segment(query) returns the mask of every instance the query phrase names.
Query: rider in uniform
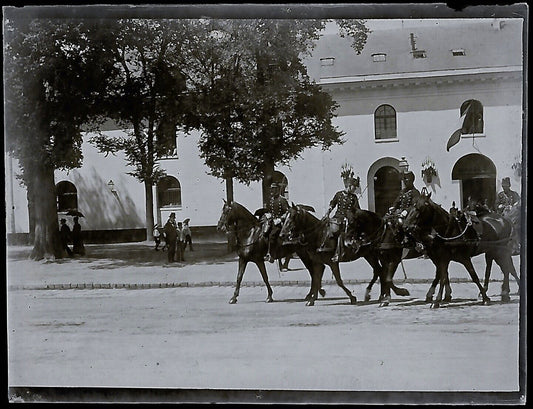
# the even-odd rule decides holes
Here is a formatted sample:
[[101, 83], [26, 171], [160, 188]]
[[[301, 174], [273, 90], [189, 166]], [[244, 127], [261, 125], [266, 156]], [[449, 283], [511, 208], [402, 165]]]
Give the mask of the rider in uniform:
[[264, 220], [267, 225], [264, 231], [264, 236], [268, 238], [268, 250], [265, 259], [270, 262], [274, 262], [274, 259], [271, 254], [271, 247], [276, 240], [281, 230], [285, 215], [289, 208], [289, 205], [286, 199], [280, 194], [280, 186], [276, 183], [271, 183], [271, 192], [270, 199], [266, 207], [267, 212], [264, 216]]
[[504, 214], [505, 211], [516, 205], [520, 203], [520, 195], [516, 192], [510, 189], [511, 185], [510, 178], [506, 177], [502, 179], [502, 187], [503, 191], [499, 192], [496, 201], [496, 211], [501, 214]]
[[495, 203], [496, 211], [503, 216], [507, 217], [512, 223], [514, 228], [513, 233], [513, 237], [511, 241], [511, 245], [513, 249], [513, 255], [520, 254], [520, 237], [521, 225], [520, 202], [520, 195], [516, 192], [510, 189], [511, 185], [509, 176], [502, 179], [502, 185], [503, 191], [499, 192]]
[[[345, 186], [345, 190], [337, 191], [330, 203], [324, 218], [329, 220], [329, 226], [330, 236], [326, 235], [318, 251], [329, 251], [334, 250], [325, 246], [326, 241], [330, 239], [337, 239], [337, 244], [335, 248], [335, 253], [331, 260], [335, 262], [339, 261], [339, 257], [342, 257], [342, 247], [343, 239], [341, 234], [346, 228], [347, 219], [350, 213], [354, 214], [360, 208], [357, 196], [355, 192], [359, 184], [359, 179], [354, 177], [353, 170], [344, 168], [341, 172], [341, 176]], [[333, 217], [329, 219], [330, 214], [336, 206], [336, 211]]]
[[401, 242], [404, 238], [403, 232], [401, 228], [402, 218], [406, 218], [408, 210], [420, 196], [420, 192], [414, 187], [415, 174], [411, 171], [404, 173], [402, 177], [403, 187], [394, 203], [389, 209], [387, 217], [393, 224], [399, 228], [399, 234], [398, 238]]

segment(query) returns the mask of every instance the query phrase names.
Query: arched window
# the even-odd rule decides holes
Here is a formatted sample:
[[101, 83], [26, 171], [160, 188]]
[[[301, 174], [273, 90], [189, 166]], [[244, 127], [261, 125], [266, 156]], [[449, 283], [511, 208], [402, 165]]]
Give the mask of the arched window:
[[57, 207], [57, 212], [65, 212], [71, 210], [77, 210], [78, 205], [77, 202], [77, 190], [74, 184], [68, 181], [61, 181], [56, 185]]
[[467, 205], [469, 200], [481, 203], [486, 203], [489, 207], [493, 207], [496, 196], [496, 167], [490, 158], [478, 153], [471, 153], [460, 158], [455, 164], [452, 170], [452, 180], [459, 180], [461, 183], [461, 202], [463, 209]]
[[181, 193], [181, 187], [179, 181], [175, 177], [167, 176], [162, 178], [157, 185], [157, 189], [158, 201], [159, 207], [170, 206], [182, 206]]
[[396, 113], [395, 109], [389, 105], [380, 105], [376, 110], [374, 115], [375, 131], [375, 140], [389, 139], [393, 139], [397, 138], [397, 134]]
[[483, 133], [484, 128], [483, 111], [483, 105], [479, 101], [471, 99], [466, 101], [461, 105], [460, 112], [461, 117], [465, 116], [464, 117], [462, 127], [462, 134], [466, 135], [471, 134], [478, 134]]

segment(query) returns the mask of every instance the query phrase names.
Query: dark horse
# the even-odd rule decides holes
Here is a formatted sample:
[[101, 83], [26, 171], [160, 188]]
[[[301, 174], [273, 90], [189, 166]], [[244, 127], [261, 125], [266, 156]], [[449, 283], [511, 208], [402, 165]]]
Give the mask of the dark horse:
[[443, 287], [449, 281], [448, 272], [449, 262], [454, 261], [461, 263], [467, 270], [479, 290], [484, 304], [488, 305], [490, 301], [471, 262], [471, 257], [484, 253], [489, 254], [501, 268], [504, 274], [504, 280], [502, 286], [502, 301], [509, 301], [509, 273], [516, 274], [511, 256], [512, 252], [509, 245], [512, 232], [512, 226], [508, 219], [490, 211], [479, 217], [482, 227], [481, 238], [466, 217], [456, 218], [430, 199], [431, 194], [421, 194], [410, 210], [404, 223], [404, 227], [408, 234], [424, 245], [429, 257], [437, 267], [437, 275], [439, 279], [439, 292], [431, 307], [439, 308], [442, 298]]
[[[217, 226], [217, 230], [233, 230], [236, 236], [237, 253], [239, 258], [239, 265], [236, 286], [233, 297], [229, 300], [231, 304], [236, 303], [239, 293], [245, 269], [249, 261], [255, 263], [258, 267], [264, 282], [267, 288], [268, 294], [266, 302], [273, 302], [272, 289], [269, 282], [264, 260], [268, 246], [267, 240], [262, 234], [262, 228], [260, 220], [239, 203], [224, 201], [224, 204], [220, 219]], [[277, 246], [273, 251], [276, 258], [283, 258], [296, 252], [313, 277], [312, 268], [316, 267], [319, 271], [321, 266], [314, 266], [306, 253], [301, 251], [295, 246]], [[322, 272], [326, 267], [322, 266]], [[310, 297], [309, 293], [306, 298]]]
[[[520, 204], [514, 205], [505, 210], [502, 215], [508, 219], [511, 223], [513, 227], [513, 231], [512, 238], [510, 242], [512, 250], [512, 255], [516, 255], [520, 254], [520, 233], [521, 227], [520, 216]], [[491, 271], [492, 264], [494, 260], [490, 251], [485, 254], [486, 267], [485, 271], [484, 286], [486, 292], [488, 292], [488, 287], [490, 279]], [[520, 280], [514, 269], [510, 270], [510, 271], [519, 287], [520, 284]], [[504, 273], [502, 269], [502, 273]]]
[[[327, 237], [329, 233], [328, 228], [329, 222], [325, 219], [320, 220], [303, 208], [299, 206], [292, 205], [287, 214], [280, 236], [286, 240], [293, 240], [298, 239], [301, 245], [305, 247], [313, 262], [319, 264], [325, 264], [329, 266], [338, 285], [346, 292], [352, 304], [356, 304], [356, 298], [344, 285], [340, 273], [339, 262], [331, 261], [334, 251], [316, 251], [321, 245], [324, 237]], [[363, 256], [373, 269], [373, 278], [367, 289], [365, 300], [369, 299], [370, 290], [377, 278], [381, 276], [382, 268], [377, 255], [372, 246], [360, 246], [356, 248], [352, 246], [346, 246], [342, 261], [353, 261]], [[313, 276], [311, 286], [312, 297], [308, 301], [308, 305], [314, 305], [322, 278], [323, 269], [321, 273]], [[373, 220], [374, 224], [366, 223], [366, 230], [375, 231], [375, 226], [380, 223], [379, 216], [377, 220]]]
[[[394, 291], [396, 295], [405, 296], [410, 296], [407, 289], [396, 286], [393, 281], [393, 277], [399, 265], [404, 258], [416, 258], [422, 255], [416, 248], [406, 248], [406, 244], [399, 239], [399, 234], [396, 222], [393, 222], [392, 217], [387, 215], [382, 218], [377, 214], [373, 212], [365, 210], [360, 210], [353, 214], [349, 215], [349, 219], [347, 235], [354, 237], [361, 243], [359, 248], [356, 254], [347, 254], [353, 258], [358, 255], [363, 256], [369, 254], [373, 257], [377, 257], [382, 267], [380, 279], [381, 287], [380, 306], [387, 306], [390, 302], [390, 288]], [[373, 284], [377, 278], [375, 274], [367, 289], [366, 299], [369, 299], [369, 293]], [[346, 249], [350, 249], [349, 245]]]

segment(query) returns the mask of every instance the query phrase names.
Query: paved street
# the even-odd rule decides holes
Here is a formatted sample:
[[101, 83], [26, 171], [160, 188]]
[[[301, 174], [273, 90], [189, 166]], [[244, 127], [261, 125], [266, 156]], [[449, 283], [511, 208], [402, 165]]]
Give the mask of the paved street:
[[[126, 245], [88, 246], [89, 257], [52, 263], [37, 263], [25, 259], [26, 248], [12, 248], [8, 254], [9, 386], [99, 386], [169, 388], [223, 388], [404, 391], [514, 391], [518, 389], [519, 299], [516, 284], [511, 282], [512, 301], [504, 305], [499, 300], [500, 281], [493, 281], [488, 292], [494, 303], [487, 307], [478, 303], [476, 286], [466, 280], [467, 272], [455, 268], [452, 275], [454, 300], [435, 311], [423, 302], [433, 270], [429, 260], [411, 260], [404, 263], [408, 280], [403, 280], [403, 271], [397, 271], [398, 282], [410, 290], [410, 297], [394, 297], [390, 307], [380, 309], [376, 301], [363, 302], [365, 284], [370, 277], [370, 268], [364, 263], [355, 262], [343, 266], [343, 275], [348, 287], [358, 296], [358, 305], [351, 305], [342, 290], [332, 283], [330, 272], [325, 273], [326, 297], [319, 300], [314, 307], [305, 307], [303, 299], [308, 290], [309, 278], [297, 259], [291, 261], [291, 271], [280, 273], [272, 263], [268, 265], [276, 302], [265, 304], [266, 291], [255, 266], [249, 267], [237, 306], [228, 304], [236, 274], [236, 260], [219, 246], [207, 244], [203, 257], [189, 254], [189, 264], [165, 264], [166, 254], [154, 251], [147, 242]], [[501, 272], [495, 267], [493, 278], [501, 281]], [[476, 259], [477, 271], [483, 272], [483, 263]], [[68, 283], [79, 289], [44, 289], [65, 288]], [[109, 288], [97, 287], [107, 283]], [[170, 285], [159, 289], [161, 283]], [[379, 293], [376, 285], [374, 299]]]

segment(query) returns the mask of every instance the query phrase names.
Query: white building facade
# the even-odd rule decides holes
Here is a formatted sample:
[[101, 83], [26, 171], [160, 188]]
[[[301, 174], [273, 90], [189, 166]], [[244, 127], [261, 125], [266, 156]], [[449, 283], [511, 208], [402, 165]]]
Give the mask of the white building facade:
[[[308, 149], [288, 167], [277, 168], [288, 181], [285, 194], [291, 202], [312, 205], [321, 218], [336, 191], [342, 188], [339, 168], [346, 162], [353, 166], [361, 181], [360, 207], [383, 214], [400, 191], [399, 164], [404, 157], [416, 177], [415, 186], [419, 189], [426, 187], [436, 202], [448, 209], [454, 201], [460, 208], [469, 197], [493, 203], [503, 177], [511, 177], [513, 190], [520, 192], [522, 144], [524, 115], [522, 19], [465, 21], [448, 28], [438, 21], [425, 27], [376, 30], [370, 34], [364, 50], [359, 56], [350, 48], [350, 40], [331, 35], [322, 36], [307, 63], [309, 75], [340, 104], [334, 124], [344, 132], [345, 143], [324, 151], [317, 148]], [[129, 174], [124, 158], [119, 155], [106, 157], [86, 142], [83, 146], [84, 165], [69, 172], [55, 172], [60, 194], [64, 194], [67, 205], [59, 209], [59, 217], [74, 203], [67, 202], [76, 196], [76, 207], [86, 216], [82, 221], [84, 230], [141, 230], [145, 228], [144, 186]], [[159, 162], [169, 176], [154, 188], [154, 220], [164, 224], [170, 212], [176, 212], [178, 221], [190, 217], [192, 226], [211, 227], [216, 226], [226, 193], [224, 181], [210, 176], [197, 147], [199, 133], [178, 136], [176, 154]], [[24, 189], [14, 180], [15, 164], [6, 167], [7, 232], [19, 233], [28, 231], [28, 213]], [[462, 135], [459, 143], [447, 151], [446, 146], [451, 134], [460, 127], [462, 111], [467, 104], [476, 108], [482, 119], [472, 134]], [[262, 202], [260, 182], [247, 186], [234, 182], [234, 199], [253, 212]], [[432, 162], [437, 173], [430, 181], [420, 175], [424, 161]]]

